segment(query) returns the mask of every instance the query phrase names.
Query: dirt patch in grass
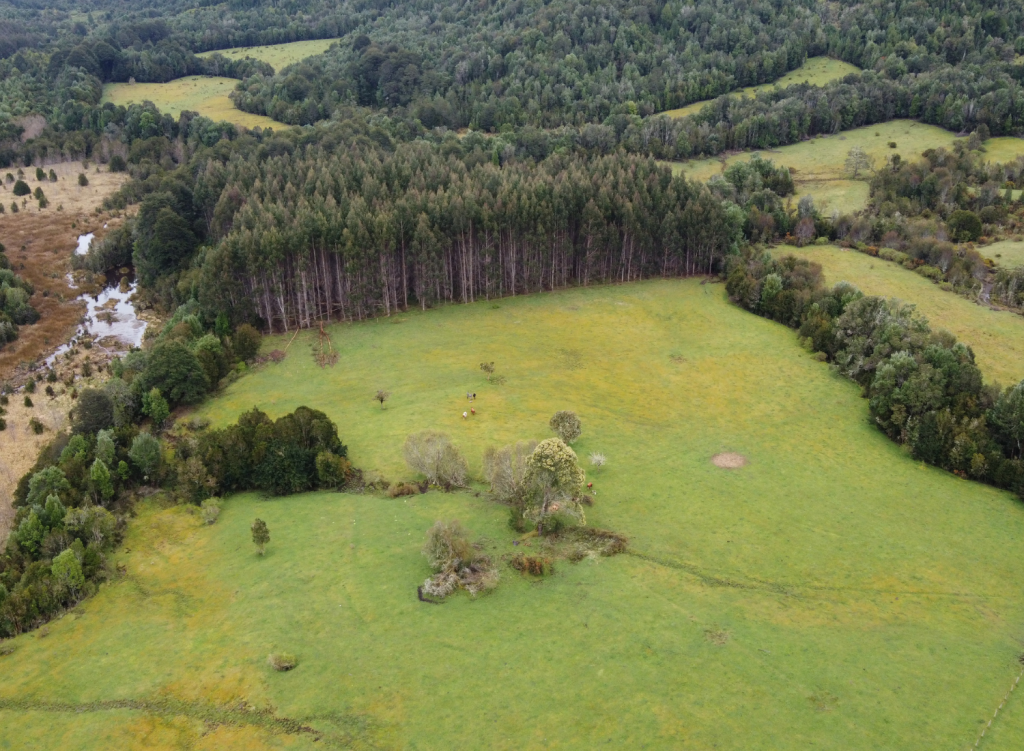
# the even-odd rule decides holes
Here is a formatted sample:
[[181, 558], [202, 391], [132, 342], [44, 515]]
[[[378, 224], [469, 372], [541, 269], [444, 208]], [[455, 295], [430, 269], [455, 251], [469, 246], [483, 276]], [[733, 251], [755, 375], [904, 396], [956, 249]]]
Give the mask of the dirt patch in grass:
[[748, 462], [747, 458], [740, 454], [732, 452], [725, 452], [714, 455], [711, 461], [715, 466], [726, 469], [732, 469], [744, 467]]

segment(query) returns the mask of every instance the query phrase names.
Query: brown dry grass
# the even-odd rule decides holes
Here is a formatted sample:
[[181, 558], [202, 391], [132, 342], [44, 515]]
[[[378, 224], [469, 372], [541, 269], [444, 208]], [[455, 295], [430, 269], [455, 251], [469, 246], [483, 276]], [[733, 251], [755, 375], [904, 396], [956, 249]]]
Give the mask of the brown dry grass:
[[[83, 304], [74, 299], [84, 291], [70, 289], [67, 278], [78, 235], [94, 231], [97, 239], [123, 219], [95, 213], [98, 204], [124, 182], [126, 175], [89, 172], [90, 186], [78, 188], [76, 175], [83, 170], [81, 161], [46, 166], [46, 171], [53, 167], [59, 178], [57, 183], [40, 182], [50, 203], [49, 208], [40, 210], [33, 199], [18, 214], [6, 213], [0, 216], [0, 239], [16, 272], [36, 288], [31, 302], [41, 315], [40, 321], [33, 325], [20, 327], [19, 339], [0, 350], [0, 381], [20, 381], [30, 363], [41, 359], [73, 335], [85, 309]], [[6, 204], [13, 198], [9, 185], [5, 185], [0, 191], [0, 200]], [[26, 170], [29, 185], [35, 188], [34, 170]], [[63, 203], [64, 210], [56, 210]]]
[[[86, 169], [80, 161], [46, 165], [46, 172], [53, 168], [59, 181], [36, 183], [33, 167], [25, 170], [27, 183], [33, 188], [40, 184], [49, 202], [49, 208], [40, 210], [35, 200], [29, 200], [18, 214], [10, 213], [9, 203], [14, 199], [10, 184], [2, 183], [0, 198], [7, 210], [0, 218], [0, 239], [16, 272], [32, 284], [36, 291], [30, 301], [42, 317], [36, 324], [19, 327], [19, 339], [0, 350], [0, 382], [22, 383], [27, 377], [29, 364], [41, 361], [55, 349], [72, 337], [85, 310], [84, 304], [75, 299], [85, 290], [69, 288], [67, 278], [78, 235], [93, 232], [99, 238], [123, 219], [95, 212], [103, 198], [111, 194], [127, 179], [127, 175], [96, 171], [95, 164]], [[40, 449], [66, 421], [71, 399], [65, 395], [52, 400], [44, 394], [42, 383], [33, 399], [35, 408], [24, 408], [21, 394], [11, 396], [7, 418], [8, 428], [0, 433], [0, 545], [5, 541], [13, 513], [10, 502], [18, 480], [34, 463]], [[62, 381], [72, 375], [86, 356], [96, 363], [105, 359], [96, 350], [81, 352], [59, 364], [58, 371]], [[48, 428], [42, 435], [35, 435], [27, 425], [34, 415]], [[84, 188], [78, 186], [77, 177], [80, 172], [87, 173], [91, 185]], [[58, 383], [56, 387], [58, 395], [66, 389]], [[9, 170], [0, 170], [1, 178]]]
[[744, 467], [748, 463], [747, 458], [740, 454], [731, 452], [724, 452], [715, 455], [712, 459], [712, 463], [717, 467], [729, 469]]
[[[42, 392], [42, 387], [32, 396], [33, 408], [24, 407], [22, 394], [12, 395], [6, 412], [7, 429], [0, 432], [0, 547], [4, 546], [15, 512], [11, 505], [14, 491], [20, 478], [33, 466], [42, 447], [53, 438], [54, 434], [67, 425], [72, 402], [64, 387], [59, 385], [57, 397], [51, 399]], [[29, 420], [36, 417], [46, 428], [42, 434], [36, 435], [29, 426]]]

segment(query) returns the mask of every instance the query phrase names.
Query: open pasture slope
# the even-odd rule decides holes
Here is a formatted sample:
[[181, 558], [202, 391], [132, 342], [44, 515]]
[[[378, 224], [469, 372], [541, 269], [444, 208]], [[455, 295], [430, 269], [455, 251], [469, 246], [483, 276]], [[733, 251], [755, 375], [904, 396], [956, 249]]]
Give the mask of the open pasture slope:
[[[842, 213], [864, 209], [869, 196], [869, 173], [861, 172], [858, 179], [853, 179], [844, 167], [849, 151], [855, 147], [863, 148], [875, 169], [884, 166], [889, 155], [900, 154], [903, 159], [917, 159], [927, 148], [950, 148], [956, 139], [954, 134], [941, 128], [911, 120], [899, 119], [875, 125], [858, 128], [760, 152], [761, 156], [791, 169], [797, 189], [797, 196], [812, 195], [818, 208], [828, 213], [835, 209]], [[1008, 162], [1024, 154], [1024, 138], [999, 138], [986, 141], [985, 160], [991, 162]], [[722, 158], [708, 158], [672, 164], [674, 171], [683, 173], [689, 178], [703, 182], [724, 171]], [[752, 152], [739, 152], [725, 158], [725, 166], [750, 159]]]
[[[793, 332], [729, 305], [721, 285], [658, 281], [486, 302], [328, 328], [341, 358], [335, 368], [317, 368], [310, 351], [316, 335], [305, 331], [289, 346], [287, 358], [244, 377], [199, 412], [221, 425], [256, 404], [276, 417], [303, 403], [323, 409], [336, 421], [357, 467], [406, 478], [400, 447], [407, 433], [434, 426], [452, 434], [478, 473], [483, 448], [518, 438], [545, 437], [547, 420], [557, 408], [577, 409], [584, 423], [577, 453], [606, 453], [609, 464], [588, 476], [599, 493], [588, 523], [628, 534], [635, 554], [559, 565], [554, 576], [532, 584], [505, 567], [498, 591], [475, 602], [461, 595], [440, 607], [418, 602], [415, 589], [429, 571], [418, 549], [434, 519], [459, 517], [496, 556], [514, 551], [504, 509], [471, 492], [397, 498], [323, 493], [269, 500], [247, 495], [230, 498], [217, 525], [206, 527], [182, 509], [143, 504], [119, 556], [128, 572], [48, 630], [16, 638], [14, 653], [0, 658], [0, 748], [585, 749], [962, 749], [972, 745], [1017, 675], [1024, 627], [1024, 509], [1012, 496], [915, 463], [869, 424], [858, 390], [800, 348]], [[1014, 749], [1024, 744], [1017, 694], [989, 748]], [[248, 526], [257, 515], [268, 523], [272, 539], [265, 559], [254, 554]], [[295, 652], [296, 670], [277, 674], [265, 664], [268, 652]], [[748, 466], [721, 470], [710, 459], [723, 450], [743, 454]], [[490, 359], [508, 382], [489, 386], [477, 367]], [[477, 391], [477, 416], [464, 422], [465, 392]], [[394, 392], [384, 411], [371, 399], [377, 387]], [[284, 350], [290, 337], [279, 336], [264, 345]]]
[[916, 305], [918, 310], [928, 319], [934, 329], [946, 329], [973, 348], [977, 362], [988, 382], [997, 382], [1003, 386], [1013, 385], [1024, 379], [1024, 317], [1009, 311], [994, 310], [942, 289], [926, 278], [889, 261], [834, 246], [781, 246], [775, 250], [776, 254], [793, 254], [821, 264], [828, 285], [847, 280], [866, 294], [897, 298]]
[[236, 108], [228, 96], [239, 81], [230, 78], [209, 76], [189, 76], [165, 83], [138, 83], [134, 84], [118, 83], [104, 85], [102, 101], [120, 105], [150, 101], [162, 112], [170, 113], [176, 119], [182, 110], [194, 111], [216, 122], [225, 121], [250, 129], [255, 127], [280, 129], [289, 127], [265, 116], [245, 112]]
[[[852, 73], [859, 73], [860, 69], [850, 63], [824, 56], [808, 58], [803, 65], [789, 72], [774, 82], [740, 89], [732, 94], [733, 96], [752, 97], [763, 91], [769, 91], [776, 87], [783, 88], [793, 85], [803, 83], [820, 86], [842, 78]], [[680, 108], [660, 113], [675, 118], [680, 118], [698, 113], [702, 108], [715, 100], [701, 100]]]
[[326, 39], [308, 40], [296, 42], [248, 47], [240, 47], [210, 51], [198, 54], [197, 57], [207, 57], [218, 54], [230, 59], [237, 59], [252, 58], [270, 64], [277, 73], [289, 65], [296, 63], [308, 57], [321, 54], [339, 39]]

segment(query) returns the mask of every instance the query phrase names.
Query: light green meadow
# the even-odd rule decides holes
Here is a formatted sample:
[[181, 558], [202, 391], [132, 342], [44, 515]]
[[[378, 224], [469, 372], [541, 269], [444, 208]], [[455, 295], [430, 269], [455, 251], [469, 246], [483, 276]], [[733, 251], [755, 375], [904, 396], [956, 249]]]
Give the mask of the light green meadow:
[[199, 57], [207, 57], [218, 54], [230, 59], [243, 59], [249, 57], [270, 64], [277, 73], [287, 66], [309, 57], [321, 54], [327, 50], [333, 43], [337, 42], [338, 38], [309, 40], [271, 45], [263, 45], [248, 47], [239, 47], [205, 52], [197, 55]]
[[[794, 332], [728, 304], [722, 286], [688, 281], [650, 281], [454, 306], [329, 328], [340, 361], [326, 370], [314, 364], [311, 333], [269, 338], [264, 350], [288, 348], [285, 361], [256, 368], [198, 411], [221, 426], [255, 405], [277, 417], [304, 403], [324, 410], [335, 420], [357, 466], [392, 479], [411, 478], [400, 453], [405, 435], [428, 427], [447, 431], [479, 474], [483, 448], [520, 438], [547, 437], [547, 420], [556, 409], [576, 409], [584, 423], [577, 453], [604, 452], [609, 464], [587, 474], [598, 494], [587, 523], [626, 534], [633, 554], [557, 565], [554, 577], [529, 582], [503, 564], [500, 588], [477, 601], [461, 595], [440, 606], [418, 602], [415, 588], [429, 572], [419, 551], [425, 530], [438, 518], [460, 518], [499, 560], [517, 550], [504, 510], [476, 491], [397, 498], [320, 492], [268, 501], [250, 494], [230, 498], [218, 523], [205, 527], [184, 508], [143, 504], [117, 557], [127, 572], [49, 630], [13, 639], [14, 653], [0, 658], [0, 749], [313, 749], [322, 747], [368, 749], [904, 749], [967, 748], [973, 744], [1019, 672], [1024, 618], [1024, 507], [1010, 495], [916, 463], [871, 425], [857, 389], [799, 347]], [[1010, 750], [1024, 743], [1020, 705], [1010, 703], [995, 741]], [[272, 536], [266, 557], [255, 555], [248, 528], [256, 515], [267, 522]], [[295, 653], [300, 665], [289, 673], [272, 672], [265, 658], [277, 650]], [[721, 470], [710, 459], [723, 451], [743, 453], [749, 465]], [[506, 384], [488, 385], [477, 365], [493, 359]], [[477, 416], [463, 420], [467, 391], [477, 392]], [[371, 398], [378, 387], [393, 391], [385, 411]]]

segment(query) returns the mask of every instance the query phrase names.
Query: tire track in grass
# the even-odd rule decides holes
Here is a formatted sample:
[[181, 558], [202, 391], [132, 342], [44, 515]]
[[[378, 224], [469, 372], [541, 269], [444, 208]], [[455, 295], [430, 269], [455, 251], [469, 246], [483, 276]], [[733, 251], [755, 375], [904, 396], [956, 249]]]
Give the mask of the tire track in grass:
[[711, 573], [695, 565], [654, 556], [633, 550], [626, 550], [623, 554], [661, 566], [686, 572], [707, 586], [769, 592], [795, 598], [804, 597], [811, 593], [844, 592], [884, 595], [946, 597], [967, 599], [998, 600], [1014, 599], [1010, 596], [945, 591], [884, 589], [865, 587], [848, 587], [813, 584], [787, 584], [754, 578], [739, 579]]
[[272, 710], [248, 707], [244, 702], [236, 707], [220, 707], [170, 699], [154, 700], [124, 699], [75, 703], [67, 702], [0, 698], [0, 710], [45, 712], [74, 714], [123, 710], [138, 711], [149, 715], [169, 717], [185, 717], [212, 725], [257, 728], [277, 735], [307, 736], [329, 748], [349, 749], [356, 748], [379, 748], [376, 744], [362, 737], [371, 729], [365, 719], [349, 715], [333, 714], [308, 718], [328, 722], [338, 728], [339, 732], [326, 732], [310, 726], [303, 720], [277, 716]]
[[990, 730], [993, 723], [997, 718], [999, 713], [1004, 707], [1024, 675], [1024, 666], [1021, 671], [1004, 696], [1002, 700], [987, 723], [982, 729], [972, 748], [978, 749], [988, 730]]

